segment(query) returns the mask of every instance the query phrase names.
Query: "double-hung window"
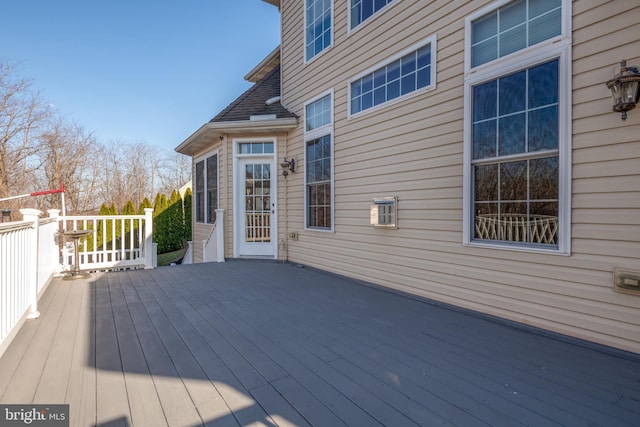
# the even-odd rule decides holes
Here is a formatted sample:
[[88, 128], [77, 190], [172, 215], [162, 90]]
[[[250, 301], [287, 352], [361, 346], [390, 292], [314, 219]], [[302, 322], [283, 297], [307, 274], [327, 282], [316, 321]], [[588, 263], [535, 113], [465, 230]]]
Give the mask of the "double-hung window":
[[509, 2], [503, 1], [468, 18], [466, 22], [466, 34], [464, 192], [465, 201], [464, 224], [464, 244], [488, 245], [529, 250], [569, 253], [570, 234], [570, 46], [569, 31], [570, 0], [517, 0]]
[[350, 21], [350, 29], [353, 30], [362, 23], [376, 14], [386, 7], [390, 3], [394, 0], [350, 0], [350, 7], [349, 11]]
[[325, 230], [329, 231], [333, 229], [333, 93], [329, 92], [305, 104], [305, 227], [309, 229]]
[[333, 0], [305, 0], [305, 61], [309, 61], [326, 49], [332, 44], [332, 40]]
[[426, 91], [434, 89], [436, 82], [436, 69], [435, 65], [436, 51], [436, 37], [433, 36], [407, 49], [383, 63], [378, 65], [351, 79], [349, 83], [349, 115], [354, 115], [373, 108]]
[[218, 153], [201, 160], [196, 163], [195, 184], [195, 209], [197, 222], [212, 224], [216, 222], [216, 210], [218, 207]]

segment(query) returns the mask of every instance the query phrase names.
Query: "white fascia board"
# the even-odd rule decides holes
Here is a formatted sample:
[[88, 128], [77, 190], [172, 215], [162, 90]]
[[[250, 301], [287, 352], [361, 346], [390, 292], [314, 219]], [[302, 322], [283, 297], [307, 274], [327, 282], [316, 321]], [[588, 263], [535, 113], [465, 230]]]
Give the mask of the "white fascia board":
[[179, 153], [187, 155], [191, 155], [200, 149], [203, 145], [207, 143], [207, 137], [211, 138], [217, 135], [227, 134], [242, 133], [271, 132], [286, 131], [294, 129], [298, 126], [298, 120], [294, 117], [269, 120], [251, 120], [220, 122], [207, 122], [196, 131], [178, 146], [174, 149]]

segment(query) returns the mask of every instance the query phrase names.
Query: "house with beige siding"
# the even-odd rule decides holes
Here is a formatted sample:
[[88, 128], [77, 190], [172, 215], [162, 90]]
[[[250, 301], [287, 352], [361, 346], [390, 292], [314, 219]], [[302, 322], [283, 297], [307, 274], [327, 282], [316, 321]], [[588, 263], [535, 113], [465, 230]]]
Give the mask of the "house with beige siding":
[[194, 261], [209, 261], [208, 247], [218, 244], [218, 259], [259, 257], [307, 265], [405, 293], [624, 350], [640, 353], [640, 109], [629, 112], [625, 120], [616, 112], [606, 82], [620, 71], [622, 58], [631, 66], [640, 64], [640, 5], [637, 1], [501, 0], [448, 1], [410, 0], [269, 0], [281, 13], [281, 45], [244, 77], [255, 85], [178, 146], [177, 151], [193, 157], [194, 208], [193, 217]]

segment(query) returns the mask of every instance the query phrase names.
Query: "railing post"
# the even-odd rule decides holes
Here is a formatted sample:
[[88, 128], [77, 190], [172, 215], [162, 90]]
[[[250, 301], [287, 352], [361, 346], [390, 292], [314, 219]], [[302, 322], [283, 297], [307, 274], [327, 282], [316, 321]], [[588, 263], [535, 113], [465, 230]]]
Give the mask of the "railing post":
[[153, 219], [152, 215], [153, 211], [153, 208], [144, 208], [145, 222], [145, 269], [154, 269], [153, 254], [153, 241], [152, 243], [153, 235]]
[[158, 261], [157, 258], [158, 252], [157, 247], [158, 249], [158, 243], [154, 242], [152, 243], [153, 249], [153, 266], [155, 269], [158, 265]]
[[29, 245], [31, 248], [28, 255], [29, 259], [27, 263], [28, 267], [26, 273], [28, 277], [30, 305], [30, 311], [26, 319], [37, 319], [40, 315], [38, 310], [37, 287], [38, 261], [38, 238], [39, 216], [42, 212], [36, 209], [29, 209], [20, 209], [24, 221], [28, 221], [33, 223], [29, 238], [30, 242]]
[[182, 263], [185, 264], [192, 264], [193, 262], [193, 242], [191, 241], [187, 241], [187, 250], [185, 254], [185, 256]]
[[216, 209], [216, 243], [217, 247], [216, 254], [216, 262], [225, 262], [224, 253], [224, 209]]
[[[58, 242], [59, 237], [56, 237], [58, 232], [59, 231], [54, 231], [53, 240], [51, 246], [51, 254], [50, 254], [53, 265], [51, 266], [53, 273], [60, 273], [62, 270], [62, 266], [60, 260], [60, 250]], [[47, 210], [50, 219], [56, 219], [56, 230], [58, 229], [58, 219], [60, 215], [61, 210], [57, 209], [51, 209]]]
[[207, 240], [205, 239], [206, 240], [202, 240], [202, 261], [200, 262], [209, 262], [209, 260], [207, 258]]

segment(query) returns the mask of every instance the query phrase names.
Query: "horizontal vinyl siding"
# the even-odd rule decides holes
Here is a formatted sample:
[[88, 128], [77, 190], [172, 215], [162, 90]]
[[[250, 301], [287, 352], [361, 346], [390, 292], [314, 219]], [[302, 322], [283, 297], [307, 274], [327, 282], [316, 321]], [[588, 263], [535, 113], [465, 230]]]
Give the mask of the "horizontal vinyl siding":
[[[631, 1], [601, 3], [581, 1], [573, 3], [572, 104], [572, 255], [566, 256], [462, 246], [463, 150], [464, 17], [491, 3], [487, 1], [404, 1], [384, 12], [376, 21], [347, 36], [346, 2], [335, 2], [334, 46], [306, 65], [303, 60], [303, 2], [283, 2], [283, 102], [304, 120], [304, 102], [326, 90], [334, 89], [335, 233], [304, 230], [304, 137], [302, 126], [289, 134], [288, 152], [296, 157], [299, 172], [287, 177], [287, 229], [299, 232], [299, 241], [287, 240], [289, 260], [462, 307], [640, 353], [640, 296], [616, 293], [613, 289], [613, 269], [618, 266], [640, 272], [640, 110], [631, 111], [625, 123], [611, 109], [610, 94], [604, 84], [622, 58], [639, 65], [640, 43], [640, 5]], [[348, 119], [348, 79], [408, 47], [436, 33], [437, 37], [437, 89]], [[374, 196], [399, 196], [398, 230], [374, 229], [369, 223], [369, 206]]]
[[[640, 167], [640, 121], [633, 110], [626, 122], [620, 121], [620, 114], [611, 112], [611, 99], [604, 83], [611, 78], [621, 59], [626, 58], [632, 64], [639, 63], [640, 56], [632, 57], [628, 55], [640, 55], [640, 6], [635, 2], [616, 2], [604, 4], [594, 4], [587, 2], [577, 2], [574, 9], [573, 84], [574, 98], [573, 117], [573, 210], [572, 214], [573, 236], [573, 253], [576, 258], [601, 256], [610, 257], [609, 272], [616, 266], [640, 270]], [[637, 308], [639, 297], [620, 296], [622, 308], [627, 302]]]

